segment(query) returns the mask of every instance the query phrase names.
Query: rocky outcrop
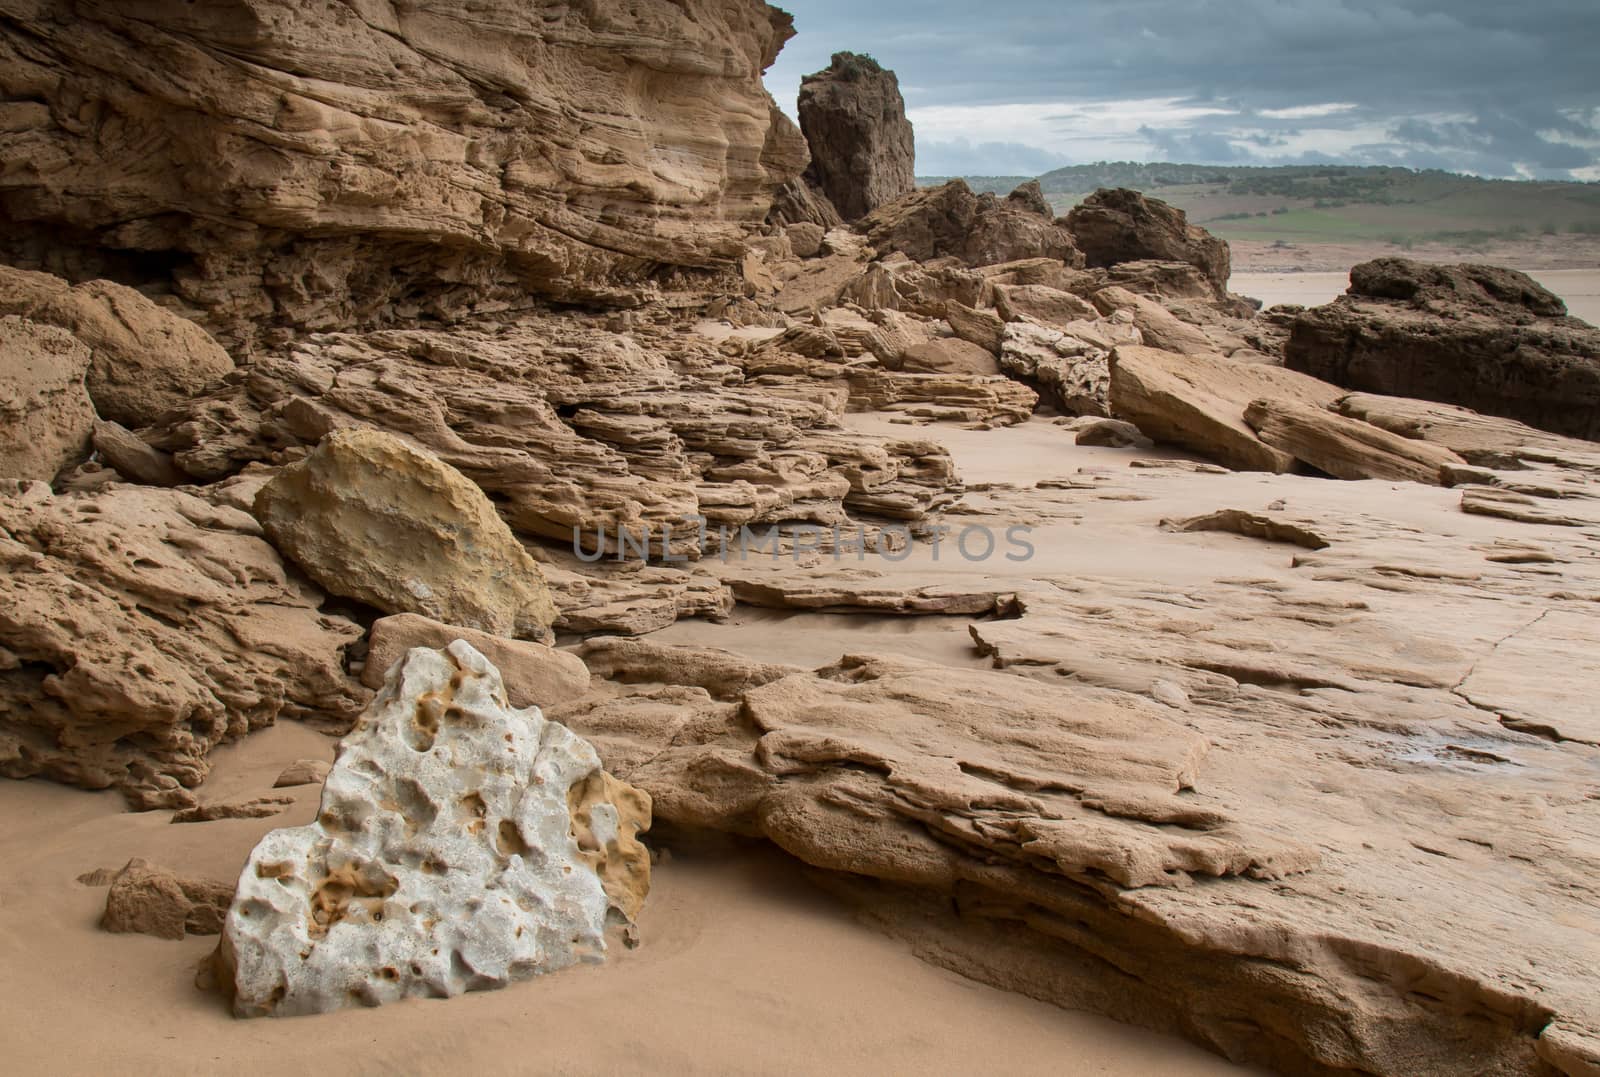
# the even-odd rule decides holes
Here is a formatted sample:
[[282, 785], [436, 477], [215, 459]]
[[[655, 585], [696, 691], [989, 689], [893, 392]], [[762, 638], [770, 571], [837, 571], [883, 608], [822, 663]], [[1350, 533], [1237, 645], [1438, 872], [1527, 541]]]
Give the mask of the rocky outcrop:
[[589, 673], [579, 657], [544, 644], [505, 638], [407, 613], [381, 618], [372, 625], [361, 679], [369, 688], [382, 688], [388, 671], [414, 648], [443, 649], [458, 638], [465, 641], [486, 658], [499, 671], [511, 705], [519, 709], [531, 706], [547, 707], [582, 696], [589, 688]]
[[343, 651], [363, 635], [359, 625], [320, 610], [325, 596], [286, 567], [249, 515], [176, 491], [117, 486], [96, 494], [55, 495], [39, 483], [0, 494], [0, 772], [13, 779], [38, 775], [91, 789], [118, 788], [139, 808], [187, 806], [207, 773], [209, 749], [287, 716], [345, 729], [371, 695], [343, 669]]
[[855, 224], [879, 253], [900, 252], [915, 261], [924, 262], [939, 258], [953, 258], [967, 266], [985, 266], [1025, 259], [1048, 258], [1074, 266], [1083, 266], [1083, 258], [1069, 233], [1056, 222], [1034, 212], [1023, 204], [988, 193], [975, 194], [963, 180], [956, 179], [940, 186], [918, 190], [895, 201], [882, 205]]
[[181, 940], [187, 935], [215, 935], [220, 934], [223, 918], [234, 897], [234, 887], [226, 882], [182, 876], [137, 857], [130, 860], [112, 879], [100, 925], [103, 930], [113, 933], [137, 933], [170, 940]]
[[1370, 424], [1321, 408], [1289, 400], [1266, 399], [1254, 401], [1245, 409], [1244, 420], [1265, 444], [1286, 452], [1324, 474], [1343, 479], [1374, 479], [1417, 482], [1440, 486], [1449, 466], [1465, 464], [1461, 457], [1442, 447], [1401, 437]]
[[1520, 272], [1479, 265], [1432, 266], [1403, 259], [1380, 259], [1353, 268], [1349, 293], [1332, 304], [1303, 312], [1295, 319], [1284, 357], [1288, 366], [1353, 390], [1453, 403], [1564, 435], [1600, 441], [1600, 330], [1567, 316], [1563, 302]]
[[80, 280], [98, 276], [166, 287], [232, 337], [250, 336], [263, 318], [319, 330], [524, 302], [529, 291], [563, 298], [632, 304], [662, 266], [697, 270], [731, 266], [742, 256], [744, 234], [766, 217], [773, 192], [804, 163], [804, 145], [793, 125], [779, 125], [760, 76], [793, 31], [791, 17], [757, 0], [650, 1], [626, 7], [514, 3], [349, 6], [341, 3], [97, 6], [50, 0], [21, 8], [0, 30], [1, 94], [18, 103], [0, 132], [0, 256]]
[[913, 128], [905, 115], [905, 107], [894, 72], [882, 68], [872, 57], [844, 52], [833, 54], [829, 68], [802, 78], [797, 106], [800, 125], [812, 157], [806, 176], [847, 222], [861, 218], [880, 206], [900, 199], [915, 189]]
[[1125, 346], [1117, 348], [1110, 357], [1109, 403], [1112, 416], [1134, 423], [1143, 433], [1159, 442], [1182, 446], [1236, 470], [1284, 472], [1294, 468], [1295, 455], [1265, 443], [1245, 421], [1245, 412], [1252, 402], [1264, 398], [1281, 398], [1327, 409], [1343, 394], [1335, 387], [1298, 373], [1271, 366], [1240, 363], [1218, 356], [1182, 355], [1146, 347]]
[[[133, 289], [102, 279], [74, 286], [56, 276], [0, 266], [0, 314], [14, 314], [67, 330], [90, 351], [86, 387], [100, 417], [135, 429], [156, 422], [165, 412], [204, 392], [234, 369], [233, 359], [199, 326], [164, 309]], [[4, 134], [0, 134], [0, 155], [3, 151]]]
[[514, 531], [607, 555], [699, 558], [706, 543], [690, 520], [705, 515], [711, 529], [803, 519], [831, 526], [892, 497], [920, 519], [952, 500], [958, 483], [947, 451], [932, 442], [853, 433], [839, 426], [848, 391], [832, 393], [808, 376], [781, 385], [742, 370], [713, 343], [685, 328], [638, 326], [627, 332], [604, 331], [583, 317], [521, 318], [448, 331], [417, 330], [311, 336], [253, 362], [247, 377], [236, 375], [223, 390], [196, 401], [149, 437], [192, 477], [212, 481], [232, 474], [256, 460], [280, 465], [336, 428], [373, 427], [405, 436], [479, 484]]
[[1226, 298], [1231, 266], [1228, 244], [1196, 225], [1190, 225], [1184, 211], [1129, 189], [1098, 190], [1069, 212], [1064, 222], [1090, 267], [1114, 267], [1121, 263], [1144, 261], [1183, 262], [1195, 266], [1205, 278], [1217, 298]]
[[608, 923], [632, 923], [648, 893], [650, 860], [636, 834], [650, 826], [650, 797], [605, 773], [591, 745], [534, 709], [512, 710], [497, 670], [468, 644], [458, 641], [442, 651], [417, 649], [392, 670], [384, 689], [341, 746], [338, 760], [325, 782], [317, 822], [268, 834], [253, 850], [243, 870], [216, 957], [218, 976], [238, 1016], [286, 1016], [500, 987], [580, 962], [604, 959]]
[[258, 492], [254, 512], [277, 547], [332, 593], [353, 598], [391, 614], [412, 613], [498, 635], [540, 638], [548, 634], [557, 614], [539, 568], [479, 488], [434, 455], [384, 431], [355, 429], [331, 432], [306, 459], [283, 470]]
[[96, 414], [83, 385], [90, 358], [89, 350], [66, 331], [13, 316], [0, 317], [0, 478], [52, 481], [60, 471], [87, 458]]

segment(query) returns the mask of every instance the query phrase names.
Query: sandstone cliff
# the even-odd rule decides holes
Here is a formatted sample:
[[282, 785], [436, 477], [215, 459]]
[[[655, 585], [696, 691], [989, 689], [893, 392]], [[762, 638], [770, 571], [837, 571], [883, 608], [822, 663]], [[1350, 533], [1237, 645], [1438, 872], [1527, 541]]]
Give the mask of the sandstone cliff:
[[80, 280], [105, 276], [146, 287], [165, 284], [211, 325], [235, 333], [252, 318], [312, 329], [500, 308], [531, 291], [569, 300], [636, 303], [640, 285], [680, 267], [698, 270], [733, 266], [747, 230], [766, 216], [774, 189], [805, 166], [805, 147], [793, 125], [778, 125], [760, 75], [793, 31], [790, 16], [757, 0], [641, 0], [627, 5], [512, 2], [445, 3], [225, 0], [199, 5], [6, 0], [0, 25], [0, 259]]

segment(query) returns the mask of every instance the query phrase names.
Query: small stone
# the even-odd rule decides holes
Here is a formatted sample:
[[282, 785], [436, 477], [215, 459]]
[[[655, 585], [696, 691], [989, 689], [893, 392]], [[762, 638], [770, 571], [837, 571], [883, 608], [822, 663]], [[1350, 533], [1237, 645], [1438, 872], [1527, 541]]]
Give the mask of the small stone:
[[[212, 936], [220, 932], [223, 916], [233, 898], [234, 888], [227, 883], [181, 876], [141, 858], [132, 858], [111, 880], [101, 926], [103, 930], [114, 933], [138, 933], [179, 941], [187, 934]], [[106, 868], [79, 879], [100, 877]]]
[[325, 780], [331, 768], [331, 763], [320, 759], [303, 759], [292, 763], [282, 771], [274, 783], [274, 788], [287, 788], [307, 785], [320, 784]]

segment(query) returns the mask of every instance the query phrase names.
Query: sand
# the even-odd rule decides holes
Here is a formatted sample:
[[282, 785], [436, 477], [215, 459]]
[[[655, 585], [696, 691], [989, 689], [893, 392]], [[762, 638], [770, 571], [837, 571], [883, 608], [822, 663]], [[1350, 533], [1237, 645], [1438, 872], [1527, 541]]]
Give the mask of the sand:
[[[632, 952], [616, 946], [606, 966], [571, 970], [502, 991], [301, 1018], [235, 1021], [219, 999], [193, 987], [193, 969], [214, 947], [215, 939], [164, 940], [103, 934], [95, 925], [107, 891], [75, 882], [77, 875], [140, 855], [183, 872], [229, 877], [266, 830], [312, 819], [319, 789], [294, 789], [295, 807], [277, 819], [170, 825], [167, 813], [127, 814], [119, 797], [31, 781], [0, 783], [0, 816], [9, 820], [0, 841], [0, 944], [6, 955], [0, 982], [5, 1071], [12, 1074], [81, 1073], [245, 1074], [325, 1071], [341, 1074], [450, 1073], [501, 1074], [928, 1072], [1072, 1073], [1101, 1075], [1238, 1073], [1240, 1069], [1180, 1041], [994, 990], [919, 961], [907, 947], [853, 920], [841, 905], [812, 886], [791, 859], [760, 849], [668, 853], [640, 923], [643, 945]], [[284, 764], [307, 756], [332, 757], [334, 742], [292, 722], [218, 751], [205, 796], [225, 800], [265, 793]]]

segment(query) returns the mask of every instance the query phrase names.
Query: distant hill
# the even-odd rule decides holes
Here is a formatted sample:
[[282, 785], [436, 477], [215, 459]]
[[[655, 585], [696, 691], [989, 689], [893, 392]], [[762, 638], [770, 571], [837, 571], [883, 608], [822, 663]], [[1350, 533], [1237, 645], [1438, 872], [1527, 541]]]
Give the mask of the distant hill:
[[[1228, 239], [1301, 243], [1379, 241], [1403, 247], [1416, 243], [1448, 242], [1468, 245], [1543, 235], [1600, 235], [1600, 184], [1493, 180], [1442, 172], [1383, 167], [1309, 166], [1252, 167], [1118, 162], [1066, 167], [1037, 177], [1049, 201], [1062, 212], [1099, 187], [1131, 187], [1185, 209], [1191, 220]], [[963, 177], [975, 190], [1005, 193], [1030, 177]], [[951, 177], [918, 177], [922, 185], [938, 184]]]

